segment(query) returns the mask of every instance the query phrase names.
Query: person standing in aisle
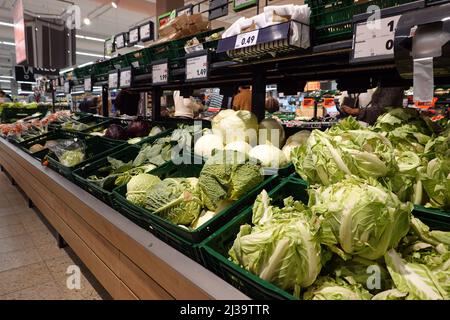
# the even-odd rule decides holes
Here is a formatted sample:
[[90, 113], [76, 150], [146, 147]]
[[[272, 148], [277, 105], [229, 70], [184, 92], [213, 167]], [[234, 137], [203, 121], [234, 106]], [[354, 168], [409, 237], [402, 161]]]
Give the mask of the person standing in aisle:
[[35, 87], [34, 89], [34, 93], [28, 96], [28, 103], [44, 103], [46, 102], [46, 98], [45, 95], [42, 95], [41, 92], [38, 87]]
[[138, 115], [139, 105], [141, 98], [140, 94], [125, 90], [121, 90], [118, 94], [115, 100], [115, 109], [119, 111], [121, 115], [136, 116]]
[[0, 103], [3, 103], [12, 102], [12, 98], [6, 94], [3, 90], [0, 90]]
[[348, 116], [353, 116], [359, 120], [368, 124], [371, 125], [375, 124], [379, 116], [385, 113], [387, 107], [401, 107], [403, 104], [404, 88], [400, 87], [377, 87], [379, 88], [368, 90], [367, 93], [359, 95], [354, 99], [346, 97], [344, 99], [341, 103], [341, 111], [345, 112]]
[[234, 96], [232, 104], [233, 108], [235, 111], [242, 110], [252, 111], [252, 91], [250, 86], [243, 86], [239, 87], [239, 92], [238, 94]]

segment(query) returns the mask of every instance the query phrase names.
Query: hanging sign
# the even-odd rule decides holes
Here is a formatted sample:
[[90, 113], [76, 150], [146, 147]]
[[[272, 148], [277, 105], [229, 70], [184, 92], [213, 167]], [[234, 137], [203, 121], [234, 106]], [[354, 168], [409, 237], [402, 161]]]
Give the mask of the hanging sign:
[[208, 60], [208, 54], [201, 54], [203, 55], [198, 55], [191, 57], [186, 58], [186, 81], [195, 81], [206, 80], [208, 77], [209, 65]]

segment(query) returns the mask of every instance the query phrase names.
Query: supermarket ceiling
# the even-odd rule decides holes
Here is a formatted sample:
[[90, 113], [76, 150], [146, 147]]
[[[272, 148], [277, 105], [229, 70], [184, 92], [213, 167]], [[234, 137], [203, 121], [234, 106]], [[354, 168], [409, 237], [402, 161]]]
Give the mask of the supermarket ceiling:
[[[115, 9], [111, 4], [111, 0], [23, 0], [25, 10], [29, 13], [36, 15], [61, 15], [68, 6], [75, 4], [80, 7], [82, 19], [89, 18], [90, 25], [83, 24], [82, 28], [77, 34], [77, 52], [82, 53], [77, 56], [78, 65], [98, 59], [103, 53], [103, 40], [110, 36], [127, 30], [132, 26], [156, 16], [156, 0], [119, 0], [114, 2], [119, 6]], [[14, 53], [14, 38], [13, 29], [10, 24], [12, 23], [12, 7], [15, 0], [0, 0], [0, 75], [9, 75], [15, 60]], [[256, 14], [256, 8], [248, 9], [235, 14], [230, 6], [229, 14], [212, 22], [212, 28], [228, 27], [241, 16], [251, 17]], [[205, 12], [208, 8], [208, 1], [196, 0], [186, 0], [184, 4], [196, 4], [201, 2], [200, 11]], [[292, 0], [267, 0], [268, 5], [279, 5], [292, 3]], [[264, 7], [265, 1], [260, 1], [260, 7]], [[296, 0], [299, 4], [304, 2], [301, 0]]]
[[[91, 24], [87, 25], [83, 24], [82, 29], [77, 32], [78, 35], [90, 37], [88, 39], [77, 37], [77, 52], [93, 55], [77, 55], [77, 60], [79, 64], [99, 59], [94, 56], [103, 54], [103, 43], [92, 39], [101, 39], [103, 40], [112, 35], [126, 30], [133, 25], [146, 20], [150, 17], [155, 16], [155, 0], [123, 0], [115, 1], [118, 5], [117, 9], [111, 5], [111, 1], [103, 0], [73, 0], [69, 1], [59, 0], [23, 0], [25, 11], [35, 15], [59, 15], [63, 13], [67, 7], [74, 3], [80, 7], [82, 19], [89, 17]], [[5, 74], [5, 69], [10, 68], [14, 60], [14, 46], [10, 45], [14, 42], [13, 27], [4, 24], [12, 23], [12, 14], [11, 9], [15, 0], [0, 0], [0, 75]]]

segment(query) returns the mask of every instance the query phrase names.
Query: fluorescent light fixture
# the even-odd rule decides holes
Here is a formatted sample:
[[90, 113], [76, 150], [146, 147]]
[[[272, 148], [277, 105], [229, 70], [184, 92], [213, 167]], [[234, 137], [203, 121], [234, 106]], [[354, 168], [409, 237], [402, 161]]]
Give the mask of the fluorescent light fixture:
[[2, 44], [10, 46], [15, 46], [15, 43], [6, 41], [0, 41], [0, 44]]
[[11, 93], [11, 90], [5, 90], [1, 89], [6, 93]]
[[7, 83], [11, 83], [11, 80], [6, 80], [0, 79], [0, 82]]
[[143, 48], [145, 48], [145, 46], [141, 45], [135, 45], [134, 47], [142, 49]]
[[11, 23], [0, 21], [0, 26], [13, 27], [15, 26], [13, 25], [15, 24]]
[[82, 56], [86, 56], [93, 57], [102, 58], [105, 56], [98, 54], [83, 52], [81, 52], [77, 51], [76, 54]]
[[70, 93], [73, 95], [79, 94], [83, 94], [86, 92], [82, 91], [77, 91]]
[[32, 91], [21, 91], [20, 89], [19, 94], [34, 94], [34, 92]]
[[82, 68], [93, 64], [95, 63], [91, 61], [92, 62], [89, 62], [79, 65], [78, 68]]
[[85, 17], [83, 21], [85, 25], [91, 25], [91, 20], [87, 17], [86, 18]]
[[102, 87], [93, 87], [93, 92], [101, 92], [102, 91]]
[[448, 17], [446, 17], [441, 20], [443, 22], [450, 20], [450, 16]]
[[62, 75], [66, 73], [74, 70], [74, 68], [68, 68], [66, 69], [60, 70], [60, 75]]
[[17, 81], [17, 83], [22, 84], [29, 84], [36, 85], [37, 83], [36, 82], [26, 81]]
[[0, 76], [0, 78], [7, 79], [14, 79], [14, 77], [10, 76]]
[[100, 38], [93, 37], [81, 35], [78, 35], [77, 33], [76, 38], [77, 38], [81, 39], [94, 41], [101, 42], [105, 42], [105, 40]]
[[111, 4], [114, 9], [117, 9], [118, 7], [117, 3], [115, 2], [117, 1], [112, 1]]

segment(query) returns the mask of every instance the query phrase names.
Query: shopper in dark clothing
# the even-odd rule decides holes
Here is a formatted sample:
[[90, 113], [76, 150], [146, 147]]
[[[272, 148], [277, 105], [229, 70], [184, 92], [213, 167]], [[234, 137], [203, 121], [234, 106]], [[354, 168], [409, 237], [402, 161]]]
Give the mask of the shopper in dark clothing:
[[99, 99], [97, 96], [90, 100], [86, 99], [85, 99], [80, 103], [79, 108], [81, 112], [94, 114], [98, 114], [99, 104]]
[[400, 87], [394, 87], [386, 88], [378, 87], [375, 91], [372, 96], [371, 102], [366, 106], [360, 106], [356, 108], [353, 106], [349, 106], [344, 103], [341, 109], [347, 114], [355, 117], [360, 121], [368, 123], [369, 125], [373, 125], [377, 120], [379, 116], [385, 113], [387, 107], [401, 107], [403, 104], [404, 89]]
[[135, 93], [125, 90], [121, 90], [118, 94], [115, 100], [115, 104], [116, 108], [120, 113], [121, 115], [136, 116], [138, 115], [139, 105], [139, 104], [141, 97], [139, 93]]

